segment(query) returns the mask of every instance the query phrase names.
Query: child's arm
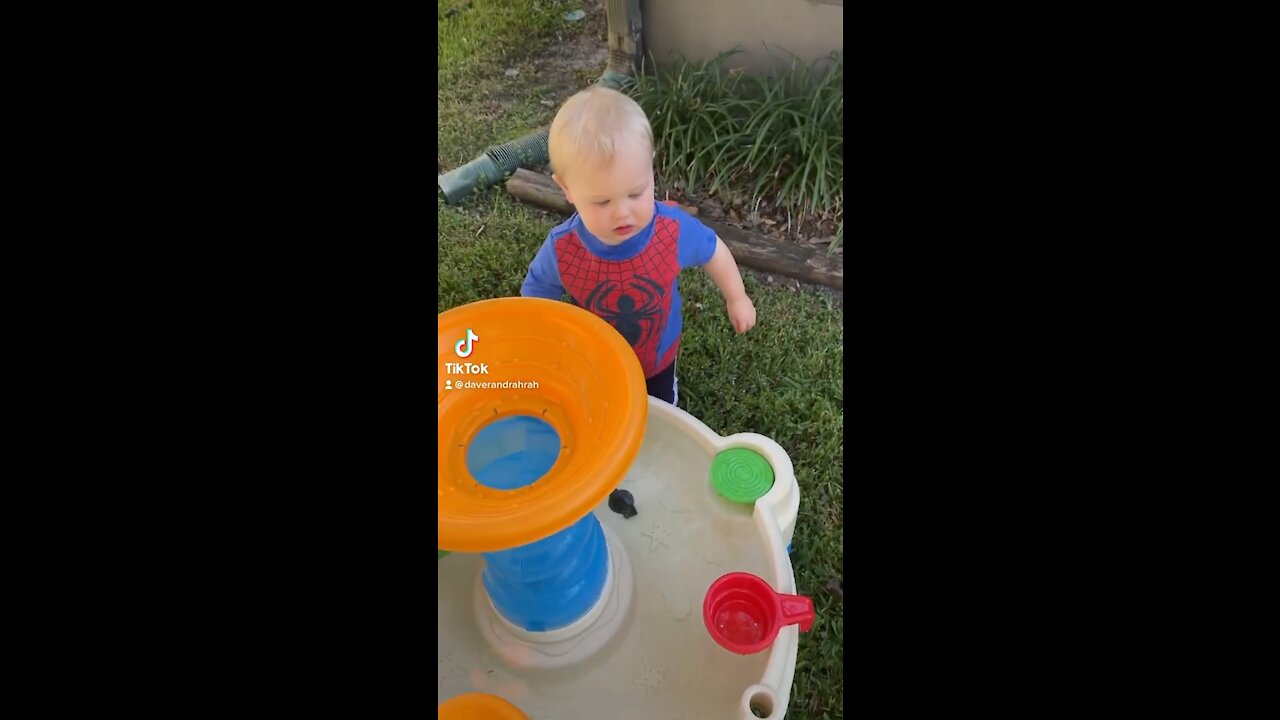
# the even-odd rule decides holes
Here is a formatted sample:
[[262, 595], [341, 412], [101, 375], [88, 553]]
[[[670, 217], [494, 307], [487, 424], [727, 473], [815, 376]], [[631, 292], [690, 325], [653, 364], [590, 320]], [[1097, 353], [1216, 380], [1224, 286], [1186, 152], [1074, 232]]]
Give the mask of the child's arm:
[[552, 242], [548, 240], [541, 247], [529, 267], [527, 274], [520, 291], [520, 296], [560, 300], [566, 292], [561, 280], [554, 249]]
[[740, 334], [752, 329], [756, 322], [756, 311], [751, 300], [747, 295], [739, 269], [731, 252], [722, 240], [717, 235], [715, 249], [711, 258], [705, 265], [705, 270], [718, 288], [725, 300], [728, 316], [736, 332]]

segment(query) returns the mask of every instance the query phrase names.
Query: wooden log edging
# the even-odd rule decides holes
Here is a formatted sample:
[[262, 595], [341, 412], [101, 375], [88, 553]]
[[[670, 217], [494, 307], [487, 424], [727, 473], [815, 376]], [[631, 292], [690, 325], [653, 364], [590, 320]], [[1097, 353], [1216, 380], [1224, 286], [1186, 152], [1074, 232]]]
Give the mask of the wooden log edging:
[[[704, 218], [698, 219], [718, 234], [733, 253], [739, 264], [757, 270], [773, 273], [843, 291], [843, 270], [841, 260], [796, 244], [769, 239], [759, 234], [726, 223]], [[521, 201], [570, 216], [575, 211], [557, 184], [547, 175], [519, 168], [506, 183], [507, 192]], [[697, 209], [681, 205], [684, 209], [696, 215]]]

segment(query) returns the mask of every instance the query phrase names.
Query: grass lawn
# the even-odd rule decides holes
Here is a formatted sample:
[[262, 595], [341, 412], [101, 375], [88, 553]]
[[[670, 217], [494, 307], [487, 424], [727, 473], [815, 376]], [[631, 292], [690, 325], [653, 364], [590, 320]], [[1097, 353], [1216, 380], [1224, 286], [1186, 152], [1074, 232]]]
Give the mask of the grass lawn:
[[[771, 436], [790, 454], [803, 492], [792, 557], [799, 591], [814, 598], [817, 619], [811, 632], [802, 634], [788, 718], [807, 720], [843, 718], [843, 600], [825, 588], [833, 581], [843, 582], [843, 312], [831, 294], [764, 283], [749, 273], [745, 284], [758, 309], [758, 326], [746, 335], [735, 337], [715, 287], [701, 271], [689, 270], [680, 277], [686, 313], [679, 382], [681, 407], [721, 434], [749, 431]], [[564, 12], [581, 8], [599, 14], [597, 4], [556, 0], [442, 0], [438, 4], [439, 79], [438, 114], [439, 160], [447, 170], [465, 163], [491, 145], [515, 139], [550, 122], [556, 107], [572, 90], [586, 86], [603, 72], [604, 53], [598, 53], [599, 64], [584, 64], [582, 49], [603, 50], [597, 23], [563, 21]], [[528, 264], [549, 230], [562, 219], [515, 201], [499, 187], [474, 193], [461, 207], [450, 207], [438, 198], [439, 312], [476, 300], [517, 294]]]

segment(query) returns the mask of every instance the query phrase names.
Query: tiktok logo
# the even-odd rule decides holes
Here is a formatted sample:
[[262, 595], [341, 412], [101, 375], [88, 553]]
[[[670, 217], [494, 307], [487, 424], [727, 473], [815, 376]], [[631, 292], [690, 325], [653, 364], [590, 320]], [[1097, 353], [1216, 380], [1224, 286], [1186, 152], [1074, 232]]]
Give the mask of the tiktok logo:
[[455, 344], [455, 353], [458, 357], [463, 358], [469, 357], [473, 353], [474, 347], [474, 343], [481, 339], [470, 329], [468, 328], [466, 336]]

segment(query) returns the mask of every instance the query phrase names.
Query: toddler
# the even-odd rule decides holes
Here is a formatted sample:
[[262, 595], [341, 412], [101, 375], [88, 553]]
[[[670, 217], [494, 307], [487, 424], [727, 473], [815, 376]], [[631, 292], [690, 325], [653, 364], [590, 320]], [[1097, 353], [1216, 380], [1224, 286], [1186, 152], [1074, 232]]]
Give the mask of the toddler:
[[737, 334], [750, 330], [756, 324], [756, 312], [731, 252], [712, 230], [671, 203], [656, 204], [653, 165], [655, 153], [651, 125], [637, 102], [617, 91], [595, 85], [571, 97], [558, 112], [550, 128], [548, 147], [553, 178], [578, 212], [551, 231], [531, 263], [520, 295], [558, 300], [567, 293], [575, 303], [609, 322], [633, 347], [642, 365], [649, 394], [674, 405], [678, 397], [675, 369], [682, 333], [682, 311], [677, 275], [686, 267], [703, 267], [724, 297], [729, 320]]

